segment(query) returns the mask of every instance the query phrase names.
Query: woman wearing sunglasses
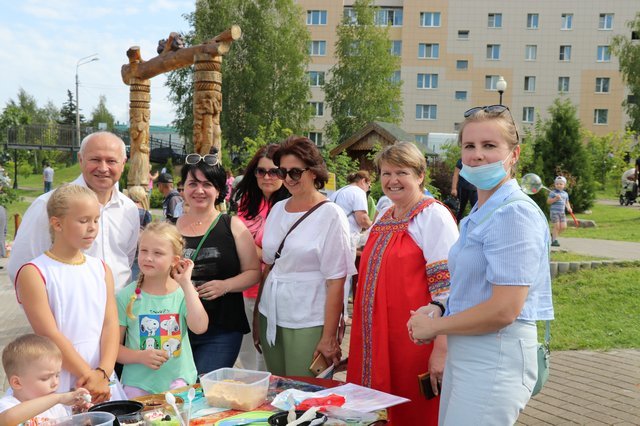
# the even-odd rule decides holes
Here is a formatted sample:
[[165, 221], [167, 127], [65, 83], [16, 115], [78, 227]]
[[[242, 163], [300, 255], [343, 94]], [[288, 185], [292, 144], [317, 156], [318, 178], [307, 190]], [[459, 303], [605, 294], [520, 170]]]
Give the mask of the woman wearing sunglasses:
[[516, 126], [508, 108], [501, 105], [474, 108], [467, 111], [459, 135], [463, 166], [459, 174], [478, 188], [478, 203], [460, 225], [460, 238], [449, 253], [449, 268], [451, 275], [451, 288], [444, 317], [438, 312], [422, 308], [408, 322], [410, 336], [417, 341], [428, 341], [438, 336], [447, 335], [448, 352], [443, 381], [440, 408], [440, 425], [479, 424], [513, 425], [530, 398], [537, 378], [537, 341], [536, 320], [553, 320], [549, 260], [549, 228], [544, 214], [521, 190], [516, 180], [514, 168], [519, 158], [520, 148]]
[[[254, 341], [257, 348], [263, 352], [268, 370], [277, 375], [294, 375], [313, 376], [308, 367], [319, 353], [330, 363], [337, 364], [341, 357], [338, 327], [342, 310], [343, 288], [346, 276], [355, 274], [354, 255], [350, 247], [349, 227], [345, 213], [335, 203], [325, 203], [326, 197], [319, 192], [328, 180], [328, 172], [318, 149], [307, 137], [291, 136], [281, 144], [273, 159], [286, 188], [291, 192], [291, 197], [274, 205], [266, 221], [263, 240], [263, 260], [271, 268], [260, 290], [254, 325]], [[309, 211], [311, 212], [287, 235], [292, 226]]]
[[189, 205], [189, 212], [180, 217], [176, 224], [185, 241], [184, 257], [192, 259], [195, 264], [192, 274], [192, 279], [209, 317], [208, 331], [201, 335], [189, 334], [192, 350], [198, 374], [204, 374], [221, 367], [232, 367], [238, 355], [243, 335], [251, 331], [244, 310], [242, 291], [260, 280], [260, 267], [252, 236], [241, 220], [219, 212], [214, 206], [223, 202], [227, 191], [225, 170], [219, 165], [217, 155], [190, 154], [186, 158], [186, 162], [181, 171], [185, 200]]
[[[290, 196], [288, 190], [284, 187], [278, 171], [272, 159], [280, 145], [270, 144], [259, 149], [248, 163], [244, 173], [244, 177], [236, 188], [235, 196], [239, 199], [238, 208], [238, 216], [246, 225], [253, 237], [259, 258], [262, 259], [262, 243], [266, 218], [274, 204]], [[255, 350], [252, 334], [246, 334], [243, 339], [241, 349], [235, 365], [239, 368], [254, 370], [265, 370], [264, 360], [261, 354]], [[259, 280], [256, 284], [243, 292], [246, 316], [252, 320], [259, 287]], [[266, 266], [261, 262], [262, 270]]]

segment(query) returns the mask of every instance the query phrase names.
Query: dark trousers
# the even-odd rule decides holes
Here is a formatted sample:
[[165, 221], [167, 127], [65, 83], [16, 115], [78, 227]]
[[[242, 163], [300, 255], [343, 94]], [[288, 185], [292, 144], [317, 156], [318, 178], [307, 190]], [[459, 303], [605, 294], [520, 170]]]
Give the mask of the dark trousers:
[[465, 210], [468, 202], [470, 202], [470, 206], [473, 207], [477, 202], [477, 190], [471, 190], [465, 189], [461, 187], [458, 187], [458, 198], [460, 203], [458, 212], [456, 217], [458, 224], [464, 216]]

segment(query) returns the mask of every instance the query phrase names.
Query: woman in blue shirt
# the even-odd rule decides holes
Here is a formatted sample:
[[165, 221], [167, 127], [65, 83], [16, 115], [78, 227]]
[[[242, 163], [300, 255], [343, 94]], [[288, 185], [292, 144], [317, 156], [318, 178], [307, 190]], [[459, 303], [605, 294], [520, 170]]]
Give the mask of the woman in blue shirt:
[[513, 425], [530, 398], [537, 379], [537, 334], [535, 321], [553, 319], [549, 262], [549, 228], [544, 214], [521, 190], [513, 175], [520, 153], [517, 129], [508, 108], [501, 105], [473, 108], [467, 111], [459, 136], [463, 166], [460, 175], [478, 188], [478, 203], [460, 225], [460, 238], [449, 252], [449, 268], [451, 275], [451, 290], [444, 317], [439, 306], [429, 305], [414, 313], [408, 324], [410, 336], [418, 343], [431, 340], [438, 335], [448, 335], [448, 354], [443, 378], [440, 409], [440, 425], [487, 424]]

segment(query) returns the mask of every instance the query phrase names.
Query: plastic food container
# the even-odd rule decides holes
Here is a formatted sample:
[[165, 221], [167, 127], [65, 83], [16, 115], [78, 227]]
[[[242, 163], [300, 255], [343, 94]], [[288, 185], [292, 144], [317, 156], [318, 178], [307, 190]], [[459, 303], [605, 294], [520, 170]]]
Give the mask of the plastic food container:
[[90, 412], [82, 413], [67, 417], [51, 420], [49, 424], [60, 426], [111, 426], [115, 420], [115, 416], [111, 413], [94, 411], [96, 412]]
[[229, 368], [222, 368], [206, 374], [200, 377], [200, 381], [209, 405], [213, 407], [228, 408], [244, 411], [250, 411], [255, 409], [265, 402], [268, 390], [271, 373], [266, 372]]

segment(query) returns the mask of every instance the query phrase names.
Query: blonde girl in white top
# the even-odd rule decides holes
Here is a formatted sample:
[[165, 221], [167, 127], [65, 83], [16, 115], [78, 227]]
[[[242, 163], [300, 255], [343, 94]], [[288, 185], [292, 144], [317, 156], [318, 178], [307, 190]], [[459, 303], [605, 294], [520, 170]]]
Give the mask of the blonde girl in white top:
[[100, 207], [95, 193], [88, 188], [71, 184], [59, 187], [48, 200], [47, 207], [51, 235], [53, 242], [51, 248], [35, 259], [21, 267], [16, 275], [16, 290], [17, 296], [35, 333], [50, 338], [63, 353], [63, 365], [58, 392], [66, 392], [72, 388], [83, 387], [90, 392], [94, 403], [106, 401], [111, 397], [121, 400], [123, 395], [113, 387], [115, 395], [111, 395], [110, 382], [118, 350], [119, 330], [113, 276], [109, 267], [100, 260], [84, 254], [83, 250], [89, 249], [96, 238], [100, 216]]

